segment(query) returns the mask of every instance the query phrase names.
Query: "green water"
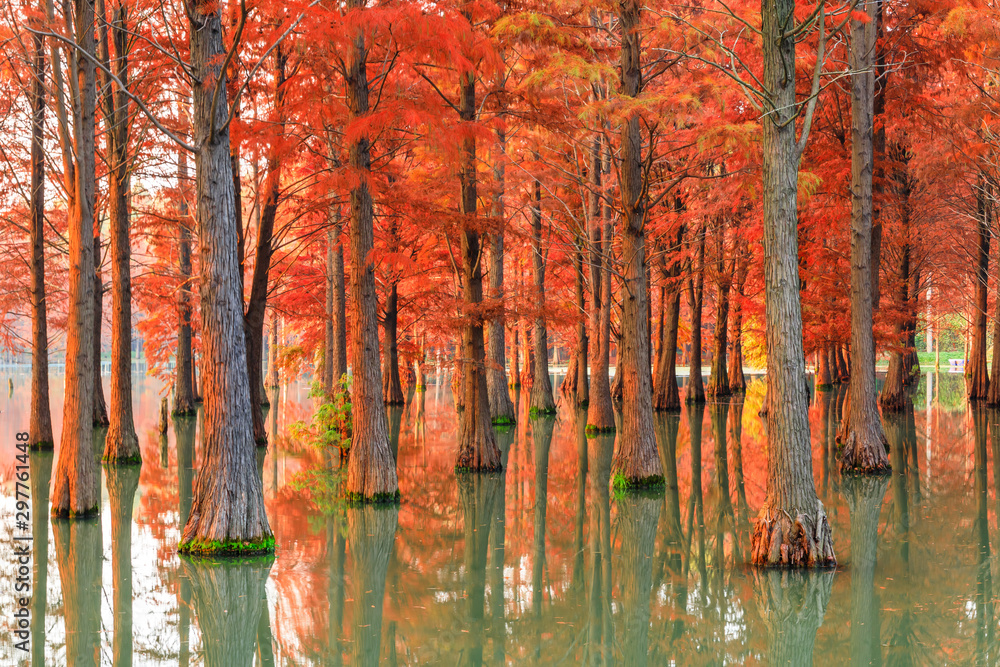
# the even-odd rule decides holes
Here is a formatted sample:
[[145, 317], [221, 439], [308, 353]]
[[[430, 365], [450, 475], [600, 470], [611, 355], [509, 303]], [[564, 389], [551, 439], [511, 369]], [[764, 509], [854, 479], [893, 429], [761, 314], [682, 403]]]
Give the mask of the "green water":
[[[273, 393], [267, 418], [272, 445], [259, 459], [270, 521], [278, 543], [276, 557], [239, 562], [194, 561], [178, 557], [176, 548], [202, 458], [199, 418], [173, 419], [165, 440], [155, 433], [160, 387], [153, 379], [137, 380], [136, 411], [144, 462], [141, 471], [105, 469], [101, 518], [74, 522], [49, 520], [46, 501], [53, 455], [30, 455], [34, 550], [29, 653], [15, 647], [17, 562], [10, 547], [0, 561], [6, 588], [0, 595], [0, 664], [75, 665], [477, 665], [962, 664], [995, 665], [1000, 661], [1000, 611], [997, 604], [1000, 570], [1000, 414], [966, 407], [959, 375], [924, 376], [913, 390], [913, 410], [884, 419], [894, 474], [873, 480], [842, 478], [837, 471], [834, 439], [844, 392], [818, 394], [810, 407], [814, 476], [833, 528], [840, 568], [818, 573], [765, 572], [746, 567], [750, 524], [763, 500], [766, 469], [764, 427], [757, 414], [763, 389], [755, 384], [745, 398], [656, 418], [656, 436], [669, 485], [656, 496], [622, 496], [609, 487], [614, 437], [587, 439], [583, 415], [564, 405], [556, 418], [529, 420], [522, 395], [518, 427], [498, 435], [506, 463], [503, 475], [455, 475], [456, 415], [445, 377], [389, 415], [403, 502], [394, 508], [345, 508], [325, 493], [336, 477], [327, 456], [293, 437], [293, 423], [308, 419], [314, 407], [299, 382]], [[13, 392], [0, 398], [0, 445], [4, 544], [21, 532], [15, 524], [14, 433], [28, 426], [28, 375], [16, 372]]]

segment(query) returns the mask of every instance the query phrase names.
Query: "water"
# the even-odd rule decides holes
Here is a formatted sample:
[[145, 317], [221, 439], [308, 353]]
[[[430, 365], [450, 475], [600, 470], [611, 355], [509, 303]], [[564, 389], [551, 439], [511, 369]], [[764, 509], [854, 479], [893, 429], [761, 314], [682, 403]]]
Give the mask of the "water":
[[[392, 509], [344, 509], [324, 496], [324, 455], [293, 437], [292, 423], [307, 419], [313, 409], [304, 384], [294, 383], [273, 396], [267, 419], [273, 442], [261, 462], [268, 512], [278, 545], [275, 558], [214, 564], [178, 558], [176, 546], [201, 457], [198, 419], [173, 420], [164, 443], [155, 432], [161, 387], [151, 378], [136, 383], [136, 416], [144, 461], [138, 481], [126, 471], [105, 471], [101, 519], [87, 522], [50, 521], [43, 505], [33, 518], [37, 565], [31, 634], [35, 664], [189, 665], [723, 664], [997, 664], [1000, 647], [997, 595], [1000, 545], [1000, 414], [974, 411], [963, 402], [960, 375], [924, 376], [913, 392], [914, 411], [885, 421], [894, 472], [891, 477], [859, 481], [839, 477], [832, 447], [843, 392], [819, 394], [810, 407], [816, 483], [830, 516], [840, 568], [815, 574], [764, 572], [745, 567], [749, 523], [763, 500], [766, 468], [760, 408], [763, 387], [755, 384], [743, 402], [687, 409], [681, 417], [657, 417], [657, 439], [669, 474], [669, 443], [674, 441], [678, 489], [657, 497], [618, 497], [607, 483], [613, 440], [583, 437], [584, 418], [563, 405], [557, 419], [528, 421], [522, 393], [517, 428], [498, 437], [506, 450], [504, 475], [456, 477], [453, 470], [457, 422], [446, 379], [389, 416], [398, 459], [402, 504]], [[28, 376], [15, 374], [13, 394], [0, 398], [3, 543], [14, 533], [14, 431], [27, 428]], [[27, 656], [13, 648], [14, 596], [10, 582], [0, 596], [0, 664], [13, 664]], [[32, 454], [30, 466], [35, 484], [50, 475], [51, 455]], [[3, 581], [14, 582], [17, 566], [9, 546], [0, 560]], [[61, 406], [61, 378], [53, 377], [53, 408]]]

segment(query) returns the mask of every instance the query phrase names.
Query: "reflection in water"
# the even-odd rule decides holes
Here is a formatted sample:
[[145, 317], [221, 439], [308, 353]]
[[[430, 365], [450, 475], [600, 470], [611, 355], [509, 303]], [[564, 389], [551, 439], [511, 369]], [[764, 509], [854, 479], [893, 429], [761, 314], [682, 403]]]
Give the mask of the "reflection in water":
[[611, 557], [610, 495], [609, 490], [610, 474], [615, 438], [614, 434], [599, 434], [589, 440], [589, 459], [592, 463], [591, 483], [590, 546], [590, 562], [591, 583], [588, 595], [587, 641], [584, 664], [607, 665], [613, 661], [614, 631], [611, 609], [612, 563]]
[[[545, 569], [545, 554], [546, 516], [548, 500], [548, 479], [549, 457], [555, 422], [555, 418], [550, 416], [531, 418], [534, 451], [534, 487], [535, 491], [533, 552], [532, 563], [532, 611], [536, 618], [540, 620], [543, 594], [543, 576]], [[541, 648], [536, 645], [536, 656]], [[538, 624], [539, 632], [542, 625]]]
[[665, 481], [663, 536], [661, 554], [658, 560], [654, 582], [658, 583], [662, 580], [664, 567], [674, 576], [681, 571], [683, 560], [683, 543], [684, 537], [681, 523], [680, 504], [680, 491], [677, 467], [677, 441], [680, 422], [680, 415], [676, 413], [658, 413], [655, 417], [655, 423], [658, 445]]
[[64, 605], [64, 616], [66, 639], [66, 664], [76, 667], [100, 666], [102, 583], [102, 541], [101, 518], [79, 519], [65, 519], [52, 517], [52, 525], [55, 548]]
[[495, 506], [499, 495], [503, 493], [503, 473], [482, 474], [462, 472], [456, 473], [464, 523], [465, 547], [464, 563], [468, 630], [465, 634], [467, 663], [475, 667], [483, 664], [484, 613], [485, 609], [485, 580], [490, 530], [495, 518]]
[[112, 548], [113, 606], [114, 619], [113, 630], [113, 657], [115, 667], [131, 665], [133, 652], [132, 639], [133, 576], [132, 569], [132, 521], [134, 497], [139, 482], [140, 466], [105, 466], [106, 480], [110, 509]]
[[342, 511], [337, 511], [326, 517], [326, 550], [329, 569], [327, 599], [328, 605], [327, 660], [323, 663], [339, 667], [343, 662], [340, 638], [343, 628], [343, 621], [345, 593], [346, 518]]
[[622, 645], [623, 661], [625, 665], [639, 667], [646, 665], [649, 651], [650, 599], [652, 588], [652, 568], [656, 534], [662, 500], [654, 495], [628, 494], [616, 501], [619, 529], [622, 542], [621, 551], [620, 584], [624, 632]]
[[348, 534], [348, 544], [353, 562], [352, 578], [354, 606], [353, 665], [366, 666], [379, 664], [386, 574], [396, 534], [399, 507], [391, 504], [384, 506], [365, 505], [347, 508], [346, 515]]
[[917, 662], [916, 647], [920, 643], [917, 637], [918, 617], [914, 609], [912, 591], [913, 586], [911, 556], [911, 513], [910, 488], [919, 489], [919, 477], [916, 458], [916, 435], [914, 427], [912, 403], [908, 403], [902, 412], [886, 413], [883, 417], [885, 433], [889, 445], [890, 463], [892, 467], [892, 496], [893, 542], [897, 545], [902, 568], [903, 604], [889, 612], [886, 619], [888, 648], [887, 663], [891, 665], [911, 665]]
[[688, 403], [689, 426], [691, 442], [691, 491], [687, 512], [687, 536], [685, 573], [690, 572], [690, 559], [697, 548], [697, 565], [700, 582], [699, 588], [702, 596], [702, 604], [706, 604], [707, 588], [707, 567], [705, 545], [704, 500], [702, 484], [702, 429], [705, 407], [704, 403]]
[[398, 453], [401, 430], [402, 419], [404, 410], [404, 406], [388, 406], [387, 408], [389, 427], [390, 447], [394, 460], [398, 460]]
[[265, 586], [274, 558], [268, 555], [245, 559], [217, 560], [181, 556], [184, 576], [191, 581], [193, 604], [201, 634], [204, 663], [207, 667], [245, 667], [253, 663], [257, 640], [258, 623], [263, 611], [267, 607]]
[[817, 631], [822, 624], [831, 593], [835, 574], [833, 570], [813, 571], [804, 571], [769, 569], [754, 569], [752, 573], [755, 594], [767, 632], [767, 663], [774, 666], [806, 667], [813, 664], [813, 655]]
[[31, 499], [33, 511], [32, 517], [33, 555], [31, 622], [32, 667], [43, 667], [45, 663], [47, 587], [49, 527], [48, 516], [45, 510], [49, 505], [49, 489], [54, 455], [52, 451], [31, 451], [29, 462], [31, 480]]
[[[174, 415], [173, 420], [177, 453], [179, 510], [178, 529], [182, 529], [186, 522], [191, 509], [194, 474], [193, 470], [195, 450], [196, 426], [199, 419], [195, 416], [184, 416]], [[189, 577], [180, 577], [178, 594], [179, 636], [180, 641], [179, 660], [180, 667], [187, 667], [190, 660], [190, 627], [191, 583]]]
[[574, 414], [575, 437], [577, 452], [575, 513], [573, 543], [572, 576], [570, 590], [579, 599], [583, 592], [585, 577], [585, 555], [584, 540], [586, 513], [586, 498], [588, 463], [587, 450], [586, 425], [587, 417], [586, 410], [574, 408]]
[[[974, 491], [976, 507], [974, 530], [976, 541], [976, 562], [977, 568], [975, 601], [976, 619], [976, 642], [977, 664], [986, 665], [995, 665], [999, 657], [996, 652], [995, 642], [997, 630], [994, 615], [994, 601], [992, 589], [991, 554], [989, 532], [988, 503], [987, 437], [987, 411], [980, 406], [972, 406], [975, 429], [975, 450]], [[996, 418], [995, 412], [989, 416]]]
[[506, 628], [504, 570], [506, 530], [506, 483], [507, 469], [510, 451], [516, 441], [517, 433], [513, 426], [495, 428], [497, 445], [501, 453], [502, 471], [498, 474], [500, 478], [500, 489], [495, 502], [494, 517], [489, 537], [490, 557], [490, 607], [492, 611], [491, 634], [494, 644], [494, 664], [501, 665], [505, 663], [506, 643]]
[[733, 413], [730, 422], [730, 428], [729, 437], [732, 450], [734, 479], [737, 497], [737, 511], [738, 529], [741, 544], [749, 544], [749, 535], [751, 520], [751, 512], [747, 500], [743, 456], [743, 430], [742, 425], [744, 401], [744, 396], [736, 396], [733, 400]]
[[889, 482], [889, 475], [845, 475], [842, 479], [842, 491], [850, 508], [851, 522], [851, 662], [854, 666], [876, 664], [881, 661], [879, 598], [874, 582], [878, 541], [878, 524], [882, 504]]

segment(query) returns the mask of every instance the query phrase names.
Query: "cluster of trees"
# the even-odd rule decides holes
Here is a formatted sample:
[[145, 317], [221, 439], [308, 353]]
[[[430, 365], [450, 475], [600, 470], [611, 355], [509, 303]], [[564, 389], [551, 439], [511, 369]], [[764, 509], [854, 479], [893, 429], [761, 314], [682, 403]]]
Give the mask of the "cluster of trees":
[[[959, 310], [972, 323], [969, 398], [1000, 402], [1000, 362], [986, 375], [989, 310], [990, 248], [998, 183], [995, 84], [996, 11], [974, 0], [813, 2], [772, 0], [664, 5], [644, 0], [537, 2], [250, 2], [82, 0], [61, 4], [4, 0], [3, 128], [2, 263], [9, 274], [0, 329], [7, 345], [30, 347], [33, 360], [31, 440], [36, 447], [52, 446], [47, 370], [50, 327], [65, 333], [66, 379], [63, 428], [51, 499], [54, 512], [76, 517], [97, 511], [100, 474], [90, 452], [93, 422], [109, 421], [105, 463], [134, 464], [140, 458], [130, 404], [131, 335], [136, 319], [152, 363], [173, 385], [175, 413], [185, 415], [204, 397], [206, 474], [200, 475], [181, 547], [190, 551], [267, 550], [272, 543], [253, 453], [268, 440], [262, 415], [265, 326], [269, 323], [272, 374], [313, 359], [327, 394], [350, 366], [354, 425], [345, 492], [356, 501], [394, 501], [399, 492], [385, 409], [404, 400], [403, 382], [422, 388], [430, 359], [451, 358], [461, 415], [456, 470], [487, 473], [503, 467], [492, 424], [514, 420], [508, 385], [529, 382], [534, 415], [556, 409], [547, 363], [552, 342], [572, 348], [564, 400], [587, 407], [587, 429], [618, 432], [612, 472], [632, 488], [663, 483], [653, 426], [653, 410], [679, 410], [678, 347], [694, 370], [710, 350], [710, 380], [693, 371], [683, 399], [698, 402], [742, 391], [744, 359], [767, 365], [769, 490], [754, 536], [754, 562], [811, 565], [834, 563], [831, 534], [813, 483], [807, 414], [806, 359], [815, 359], [818, 386], [850, 378], [850, 406], [841, 428], [844, 470], [883, 473], [889, 466], [878, 408], [901, 409], [914, 363], [916, 328]], [[110, 287], [111, 391], [106, 408], [99, 373], [106, 284]], [[885, 389], [875, 397], [875, 361], [879, 349], [891, 356]]]

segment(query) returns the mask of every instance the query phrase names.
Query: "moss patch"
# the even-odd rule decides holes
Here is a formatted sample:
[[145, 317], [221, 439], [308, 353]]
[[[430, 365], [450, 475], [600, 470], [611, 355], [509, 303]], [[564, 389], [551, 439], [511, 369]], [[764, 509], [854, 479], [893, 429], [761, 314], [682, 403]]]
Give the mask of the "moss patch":
[[248, 556], [272, 554], [275, 548], [275, 539], [273, 534], [258, 540], [241, 541], [231, 540], [203, 540], [195, 539], [188, 542], [183, 542], [178, 545], [178, 552], [182, 554], [197, 556], [217, 557]]
[[51, 512], [52, 517], [60, 519], [72, 519], [70, 520], [96, 518], [99, 514], [100, 508], [98, 504], [90, 508], [81, 511], [77, 511], [70, 509], [61, 509], [53, 508]]
[[492, 424], [495, 426], [511, 426], [516, 423], [514, 419], [510, 417], [506, 416], [500, 416], [492, 419]]
[[42, 442], [34, 443], [30, 445], [30, 451], [54, 451], [54, 443], [46, 441]]
[[398, 490], [391, 492], [378, 493], [369, 497], [359, 493], [349, 492], [345, 493], [345, 501], [349, 506], [370, 505], [377, 505], [398, 504], [400, 501], [400, 494]]
[[258, 448], [267, 448], [268, 444], [268, 442], [266, 438], [261, 438], [263, 439], [259, 439], [255, 440], [255, 443]]
[[421, 393], [426, 392], [426, 385], [416, 385], [415, 390], [416, 392]]
[[142, 464], [141, 454], [137, 454], [127, 457], [120, 457], [116, 458], [102, 457], [102, 463], [106, 465], [123, 466], [136, 466]]
[[512, 424], [504, 424], [500, 425], [494, 425], [494, 431], [499, 434], [508, 433], [516, 427]]
[[666, 487], [663, 475], [652, 475], [644, 478], [636, 479], [631, 479], [627, 478], [619, 472], [616, 472], [612, 479], [612, 485], [617, 495], [627, 493], [655, 493]]
[[616, 426], [602, 427], [598, 427], [594, 425], [588, 424], [585, 429], [585, 433], [588, 438], [593, 438], [601, 435], [612, 434], [616, 432]]
[[531, 418], [535, 418], [547, 416], [552, 416], [557, 414], [557, 410], [555, 408], [547, 409], [541, 409], [534, 407], [529, 410], [529, 415]]
[[475, 468], [464, 466], [456, 466], [454, 470], [456, 474], [489, 474], [502, 472], [502, 466], [498, 466], [493, 468]]

